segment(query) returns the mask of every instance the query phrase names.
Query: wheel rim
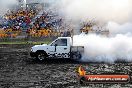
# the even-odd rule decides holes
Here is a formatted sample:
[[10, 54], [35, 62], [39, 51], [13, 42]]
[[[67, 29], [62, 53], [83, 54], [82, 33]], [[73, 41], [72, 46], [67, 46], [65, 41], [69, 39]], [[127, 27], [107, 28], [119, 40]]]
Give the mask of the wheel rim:
[[43, 59], [44, 61], [45, 57], [43, 54], [39, 54], [38, 57], [38, 59], [42, 61]]
[[74, 57], [71, 59], [76, 60], [77, 60], [81, 59], [81, 55], [82, 54], [78, 53], [72, 56]]
[[77, 58], [77, 56], [75, 55], [73, 55], [73, 60], [76, 60]]

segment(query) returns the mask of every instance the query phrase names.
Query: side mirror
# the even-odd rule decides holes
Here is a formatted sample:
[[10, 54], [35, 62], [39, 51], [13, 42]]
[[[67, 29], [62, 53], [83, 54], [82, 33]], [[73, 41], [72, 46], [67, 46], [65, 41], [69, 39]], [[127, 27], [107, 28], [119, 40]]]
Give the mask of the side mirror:
[[55, 44], [55, 48], [57, 45], [58, 44]]

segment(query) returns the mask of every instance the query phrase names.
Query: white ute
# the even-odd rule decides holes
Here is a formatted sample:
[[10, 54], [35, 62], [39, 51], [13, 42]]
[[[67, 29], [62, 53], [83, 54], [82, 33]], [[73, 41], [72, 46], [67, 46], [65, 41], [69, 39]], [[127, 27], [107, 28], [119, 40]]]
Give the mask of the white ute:
[[32, 47], [31, 48], [30, 56], [33, 57], [34, 57], [39, 60], [41, 61], [48, 58], [48, 59], [55, 58], [67, 58], [75, 60], [77, 60], [81, 59], [82, 55], [82, 54], [84, 51], [84, 46], [73, 46], [73, 42], [71, 37], [59, 37], [51, 43], [47, 45], [48, 44], [36, 45]]

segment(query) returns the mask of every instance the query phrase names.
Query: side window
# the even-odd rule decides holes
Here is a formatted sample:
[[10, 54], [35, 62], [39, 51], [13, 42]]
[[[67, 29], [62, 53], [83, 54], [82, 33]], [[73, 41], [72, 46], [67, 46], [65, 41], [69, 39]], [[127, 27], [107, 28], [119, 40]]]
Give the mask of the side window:
[[55, 42], [50, 45], [52, 46], [56, 46], [54, 45], [61, 46], [67, 46], [67, 39], [59, 39], [55, 41]]

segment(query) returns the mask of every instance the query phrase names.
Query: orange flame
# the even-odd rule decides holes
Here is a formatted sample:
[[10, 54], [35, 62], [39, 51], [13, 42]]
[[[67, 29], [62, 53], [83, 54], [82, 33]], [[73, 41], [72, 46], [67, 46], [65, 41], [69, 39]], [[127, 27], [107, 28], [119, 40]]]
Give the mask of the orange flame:
[[86, 72], [82, 66], [79, 66], [78, 71], [79, 75], [81, 76], [85, 76], [86, 74]]

